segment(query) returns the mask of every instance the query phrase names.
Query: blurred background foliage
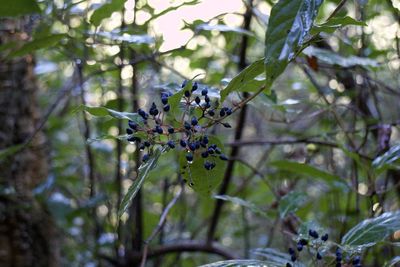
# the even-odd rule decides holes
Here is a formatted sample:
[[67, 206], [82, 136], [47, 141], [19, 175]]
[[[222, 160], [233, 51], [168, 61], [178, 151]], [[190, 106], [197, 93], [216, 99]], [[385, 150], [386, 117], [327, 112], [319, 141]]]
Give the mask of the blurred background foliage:
[[[186, 79], [196, 78], [201, 84], [220, 89], [246, 65], [263, 58], [265, 48], [264, 39], [271, 7], [276, 1], [255, 0], [251, 1], [228, 0], [224, 1], [100, 0], [37, 1], [39, 12], [30, 16], [32, 28], [31, 37], [26, 36], [25, 42], [0, 45], [1, 52], [9, 58], [35, 53], [37, 82], [42, 113], [48, 116], [45, 127], [49, 149], [50, 172], [45, 181], [34, 190], [35, 197], [50, 211], [59, 229], [62, 263], [66, 266], [113, 266], [140, 252], [135, 240], [139, 234], [142, 241], [150, 236], [167, 204], [180, 189], [178, 153], [170, 152], [162, 155], [156, 168], [145, 181], [137, 202], [119, 219], [117, 215], [118, 204], [135, 177], [139, 161], [136, 146], [114, 138], [125, 133], [126, 122], [110, 117], [99, 117], [77, 110], [80, 105], [107, 107], [114, 110], [132, 112], [139, 107], [147, 107], [166, 88], [176, 88]], [[238, 112], [227, 119], [234, 129], [217, 126], [211, 131], [224, 143], [227, 151], [236, 144], [241, 148], [236, 157], [227, 196], [241, 198], [245, 203], [226, 197], [214, 238], [220, 245], [242, 258], [253, 258], [252, 248], [272, 248], [285, 252], [303, 224], [312, 223], [313, 227], [329, 234], [332, 241], [338, 243], [346, 232], [362, 220], [399, 209], [400, 187], [397, 160], [400, 154], [395, 148], [399, 145], [400, 51], [399, 39], [400, 1], [355, 0], [346, 2], [337, 17], [347, 16], [366, 23], [366, 26], [348, 25], [330, 33], [323, 32], [312, 48], [304, 50], [273, 85], [271, 95], [261, 94], [248, 104], [245, 121], [241, 126], [242, 138], [234, 141], [234, 133], [238, 126]], [[186, 185], [159, 234], [148, 247], [176, 244], [184, 240], [205, 240], [216, 200], [212, 197], [199, 195]], [[167, 254], [147, 259], [148, 266], [195, 266], [223, 259], [214, 253], [186, 252]], [[400, 253], [395, 235], [362, 253], [364, 266], [382, 266]], [[322, 24], [341, 1], [325, 0], [321, 7], [315, 23]], [[233, 92], [226, 100], [228, 106], [232, 106], [242, 98], [241, 92]], [[141, 205], [141, 229], [135, 220], [137, 205]], [[251, 17], [250, 28], [243, 28], [244, 13]], [[246, 40], [245, 62], [240, 59], [244, 36]], [[386, 159], [378, 158], [388, 150], [393, 152]]]

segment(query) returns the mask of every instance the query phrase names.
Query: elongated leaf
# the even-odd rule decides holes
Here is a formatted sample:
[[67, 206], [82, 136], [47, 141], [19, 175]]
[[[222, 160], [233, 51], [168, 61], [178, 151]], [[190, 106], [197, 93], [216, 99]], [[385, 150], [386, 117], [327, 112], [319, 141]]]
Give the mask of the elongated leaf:
[[306, 202], [307, 198], [306, 194], [298, 192], [291, 192], [286, 195], [280, 199], [279, 204], [279, 210], [280, 216], [281, 218], [285, 218], [287, 214], [297, 211], [299, 207], [300, 207]]
[[124, 197], [119, 208], [118, 215], [118, 217], [122, 216], [122, 215], [127, 209], [131, 203], [131, 202], [136, 195], [139, 190], [152, 169], [153, 170], [156, 166], [157, 162], [160, 156], [166, 149], [166, 147], [161, 148], [159, 147], [154, 150], [152, 155], [151, 155], [149, 160], [141, 164], [138, 170], [138, 175], [128, 190], [127, 194]]
[[[221, 104], [229, 94], [235, 91], [240, 92], [249, 91], [253, 91], [255, 90], [254, 86], [258, 86], [257, 80], [255, 78], [259, 75], [263, 73], [265, 69], [264, 64], [264, 59], [256, 61], [247, 67], [231, 80], [225, 89], [221, 91]], [[262, 86], [260, 86], [256, 89], [258, 89]]]
[[383, 155], [379, 156], [373, 160], [372, 165], [375, 168], [381, 168], [385, 166], [385, 165], [389, 165], [395, 163], [400, 157], [400, 145], [394, 145], [386, 152]]
[[367, 58], [360, 57], [354, 56], [349, 56], [345, 57], [340, 55], [335, 52], [311, 46], [307, 48], [302, 52], [308, 56], [315, 56], [320, 60], [329, 64], [333, 65], [337, 65], [342, 67], [367, 66], [374, 67], [378, 67], [379, 65], [377, 61]]
[[[218, 186], [221, 181], [223, 177], [227, 162], [220, 159], [218, 156], [214, 157], [210, 156], [205, 159], [200, 155], [203, 150], [199, 149], [194, 154], [194, 159], [192, 163], [188, 163], [186, 157], [186, 152], [181, 152], [179, 160], [180, 166], [180, 170], [183, 177], [192, 188], [192, 189], [198, 193], [206, 196], [210, 195], [213, 189]], [[209, 136], [209, 144], [216, 144], [223, 152], [224, 150], [223, 146], [217, 138], [213, 136]], [[206, 170], [204, 166], [205, 161], [215, 162], [216, 166], [210, 170]]]
[[81, 105], [74, 110], [73, 113], [76, 113], [81, 111], [85, 111], [94, 116], [101, 117], [105, 117], [110, 116], [117, 119], [124, 119], [131, 120], [139, 124], [143, 124], [143, 121], [141, 117], [137, 113], [121, 112], [110, 109], [103, 107], [93, 107], [89, 106]]
[[197, 26], [196, 25], [196, 30], [201, 30], [210, 31], [214, 30], [222, 32], [233, 32], [241, 34], [244, 34], [249, 36], [253, 36], [253, 33], [250, 32], [239, 27], [235, 27], [229, 26], [222, 24], [212, 25], [204, 23]]
[[358, 248], [364, 248], [372, 246], [381, 241], [385, 239], [395, 231], [400, 229], [400, 211], [396, 211], [394, 212], [387, 212], [375, 218], [367, 219], [363, 221], [348, 231], [343, 237], [341, 243], [343, 245], [351, 246], [355, 246]]
[[41, 11], [35, 0], [2, 0], [0, 4], [0, 17], [14, 17], [29, 14], [36, 13], [40, 13]]
[[12, 52], [7, 56], [9, 57], [13, 57], [22, 56], [33, 52], [37, 50], [51, 47], [59, 43], [63, 38], [67, 37], [67, 35], [63, 34], [54, 34], [54, 35], [43, 37], [39, 39], [33, 40], [25, 44], [20, 48], [19, 49]]
[[125, 0], [113, 0], [109, 3], [107, 3], [95, 10], [90, 18], [90, 22], [96, 27], [100, 25], [102, 20], [111, 16], [112, 13], [118, 11], [122, 11]]
[[228, 260], [226, 261], [220, 261], [204, 265], [198, 266], [201, 267], [245, 267], [249, 266], [254, 267], [277, 267], [279, 266], [269, 265], [266, 262], [257, 260]]
[[261, 209], [255, 205], [255, 204], [237, 197], [233, 197], [225, 195], [217, 195], [213, 198], [220, 199], [225, 201], [229, 201], [235, 204], [245, 207], [249, 209], [253, 212], [265, 217], [267, 217], [267, 214]]
[[179, 9], [179, 8], [184, 6], [195, 5], [199, 3], [199, 1], [197, 0], [192, 0], [194, 1], [185, 2], [177, 6], [170, 7], [160, 12], [161, 13], [154, 14], [146, 21], [144, 25], [146, 25], [150, 22], [153, 21], [158, 18], [172, 11]]
[[266, 34], [265, 45], [266, 46], [265, 53], [266, 83], [267, 90], [269, 89], [275, 79], [281, 74], [282, 74], [289, 62], [294, 59], [295, 56], [307, 40], [319, 8], [322, 3], [322, 0], [279, 0], [272, 9]]
[[321, 32], [332, 33], [336, 30], [345, 26], [351, 25], [360, 26], [367, 26], [366, 22], [358, 21], [348, 16], [344, 16], [346, 17], [334, 17], [322, 24], [316, 25], [315, 24], [311, 31], [311, 34], [317, 34]]
[[340, 177], [330, 173], [324, 171], [310, 165], [304, 163], [300, 163], [291, 161], [281, 160], [282, 161], [277, 161], [270, 163], [270, 165], [279, 169], [297, 173], [303, 175], [310, 176], [310, 178], [319, 178], [325, 180], [325, 181], [330, 183], [339, 182], [343, 182], [341, 178]]
[[397, 256], [393, 258], [390, 262], [386, 263], [384, 267], [390, 267], [394, 266], [398, 263], [400, 263], [400, 256]]
[[192, 80], [188, 80], [190, 81], [187, 81], [185, 86], [180, 90], [174, 94], [170, 97], [169, 98], [168, 102], [170, 105], [171, 109], [170, 113], [174, 114], [175, 115], [178, 113], [180, 105], [184, 92], [187, 91], [191, 92], [192, 84]]
[[[281, 267], [282, 266], [286, 266], [286, 263], [291, 262], [291, 257], [288, 253], [283, 253], [275, 249], [269, 248], [258, 248], [250, 251], [252, 254], [263, 258], [263, 260], [267, 260], [268, 264], [268, 266], [277, 266]], [[296, 266], [301, 267], [305, 266], [297, 260], [296, 265]]]

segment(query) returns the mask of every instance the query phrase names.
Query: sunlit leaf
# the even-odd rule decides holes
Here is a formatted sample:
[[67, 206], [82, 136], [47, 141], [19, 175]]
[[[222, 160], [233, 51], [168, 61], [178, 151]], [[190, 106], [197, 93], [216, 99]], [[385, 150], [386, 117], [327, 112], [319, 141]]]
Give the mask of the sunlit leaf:
[[166, 147], [157, 147], [150, 156], [149, 160], [141, 164], [138, 170], [138, 175], [131, 186], [129, 187], [128, 191], [124, 197], [123, 198], [120, 206], [118, 212], [118, 217], [122, 216], [122, 214], [126, 211], [139, 190], [152, 169], [153, 170], [156, 166], [157, 162], [160, 156], [166, 149]]
[[294, 59], [296, 55], [303, 45], [309, 38], [310, 34], [309, 34], [320, 6], [322, 4], [322, 0], [280, 0], [272, 9], [266, 34], [265, 45], [266, 46], [265, 53], [266, 83], [267, 90], [269, 89], [275, 79], [281, 74], [282, 74], [289, 62]]
[[321, 32], [332, 33], [336, 30], [345, 26], [351, 25], [360, 26], [367, 26], [367, 24], [366, 23], [362, 21], [358, 21], [348, 16], [344, 16], [346, 17], [334, 17], [330, 19], [326, 22], [322, 24], [316, 25], [314, 25], [311, 31], [311, 34], [317, 34]]
[[113, 12], [120, 11], [122, 11], [125, 0], [113, 0], [109, 3], [107, 3], [95, 10], [90, 18], [90, 22], [96, 27], [100, 25], [103, 19], [107, 18], [111, 16]]
[[131, 120], [139, 124], [143, 124], [143, 120], [142, 120], [141, 116], [136, 113], [122, 112], [116, 111], [108, 108], [102, 107], [94, 107], [82, 105], [74, 109], [73, 113], [76, 113], [81, 111], [85, 111], [94, 116], [101, 117], [105, 117], [110, 116], [117, 119], [122, 119]]
[[332, 51], [326, 49], [322, 49], [311, 46], [302, 51], [306, 56], [313, 56], [326, 63], [333, 65], [337, 65], [343, 67], [366, 66], [373, 67], [377, 67], [380, 65], [377, 61], [367, 58], [360, 57], [356, 56], [349, 56], [345, 57], [338, 54]]
[[67, 37], [67, 35], [63, 34], [52, 34], [54, 35], [39, 38], [31, 41], [25, 44], [20, 48], [12, 52], [8, 55], [9, 58], [13, 57], [22, 56], [33, 52], [37, 50], [51, 47], [59, 43], [63, 38]]
[[400, 145], [394, 145], [386, 152], [383, 155], [379, 156], [373, 160], [372, 165], [374, 168], [378, 169], [384, 167], [384, 166], [393, 164], [397, 162], [400, 157]]
[[217, 195], [213, 198], [220, 199], [226, 201], [228, 201], [241, 206], [245, 207], [249, 209], [253, 212], [265, 217], [267, 217], [267, 214], [261, 209], [255, 205], [255, 204], [237, 197], [233, 197], [225, 195]]
[[242, 92], [246, 91], [249, 92], [254, 91], [261, 88], [265, 83], [262, 84], [258, 83], [256, 77], [264, 72], [265, 69], [264, 64], [264, 59], [262, 59], [254, 62], [242, 71], [230, 81], [226, 88], [221, 91], [221, 102], [223, 102], [228, 95], [233, 92]]
[[35, 13], [40, 13], [41, 11], [38, 5], [35, 0], [2, 0], [0, 6], [0, 17], [13, 17], [30, 14]]
[[[278, 266], [276, 267], [286, 266], [286, 263], [291, 262], [291, 257], [288, 253], [283, 253], [275, 249], [269, 248], [256, 248], [258, 249], [251, 250], [251, 253], [256, 256], [260, 257], [268, 263], [269, 264], [265, 266]], [[296, 266], [301, 267], [305, 266], [297, 260], [296, 265]]]
[[364, 248], [369, 247], [374, 245], [378, 242], [382, 241], [389, 237], [392, 233], [400, 229], [400, 211], [393, 212], [387, 212], [375, 218], [367, 219], [358, 224], [347, 232], [343, 237], [341, 243], [343, 245], [351, 246], [359, 248]]

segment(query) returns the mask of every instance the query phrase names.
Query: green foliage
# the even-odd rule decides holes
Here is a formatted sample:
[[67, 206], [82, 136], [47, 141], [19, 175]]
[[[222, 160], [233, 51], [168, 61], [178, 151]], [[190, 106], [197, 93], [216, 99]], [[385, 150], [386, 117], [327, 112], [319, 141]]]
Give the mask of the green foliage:
[[240, 206], [247, 208], [253, 212], [262, 216], [267, 217], [267, 214], [261, 209], [255, 205], [255, 204], [237, 197], [233, 197], [225, 195], [217, 195], [213, 198], [224, 200], [224, 201], [228, 201]]
[[341, 28], [345, 26], [353, 25], [358, 26], [367, 26], [367, 24], [366, 23], [362, 21], [358, 21], [348, 16], [344, 16], [346, 17], [334, 17], [330, 19], [324, 23], [318, 25], [314, 25], [310, 33], [314, 35], [323, 32], [331, 34], [335, 32], [336, 30]]
[[148, 176], [150, 172], [151, 171], [156, 167], [157, 163], [158, 160], [161, 155], [167, 148], [165, 147], [162, 148], [158, 147], [154, 149], [154, 150], [150, 156], [149, 160], [141, 164], [138, 170], [138, 175], [131, 186], [129, 187], [128, 191], [123, 198], [121, 202], [121, 204], [118, 211], [118, 217], [121, 217], [123, 213], [127, 210], [133, 199], [136, 195], [140, 189], [145, 180]]
[[0, 6], [0, 17], [15, 17], [34, 13], [38, 13], [42, 12], [35, 0], [3, 0]]
[[342, 245], [347, 246], [359, 248], [365, 248], [370, 247], [376, 244], [376, 243], [384, 240], [395, 231], [400, 229], [400, 211], [396, 211], [394, 212], [387, 212], [377, 217], [365, 220], [361, 222], [348, 231], [343, 237], [341, 243]]
[[285, 218], [287, 215], [296, 211], [307, 201], [307, 195], [303, 193], [293, 191], [281, 198], [279, 204], [279, 211], [281, 218]]
[[33, 40], [25, 44], [20, 48], [16, 50], [11, 52], [8, 56], [9, 58], [23, 56], [27, 54], [31, 53], [37, 50], [42, 49], [49, 48], [57, 44], [63, 39], [67, 37], [67, 35], [63, 34], [54, 34], [49, 36], [41, 37], [38, 39]]
[[103, 5], [99, 8], [95, 10], [90, 18], [90, 22], [95, 26], [97, 27], [101, 24], [102, 20], [107, 18], [110, 17], [113, 12], [116, 12], [122, 10], [125, 2], [125, 0], [111, 0], [111, 2]]
[[266, 88], [269, 89], [276, 78], [282, 74], [289, 62], [293, 60], [305, 43], [308, 37], [319, 8], [322, 3], [322, 0], [281, 0], [272, 8], [265, 39], [265, 59], [266, 81]]

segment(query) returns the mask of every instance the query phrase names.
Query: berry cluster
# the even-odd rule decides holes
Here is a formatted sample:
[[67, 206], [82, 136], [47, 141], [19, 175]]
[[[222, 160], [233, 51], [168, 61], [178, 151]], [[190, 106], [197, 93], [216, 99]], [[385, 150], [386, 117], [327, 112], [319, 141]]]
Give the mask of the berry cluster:
[[[166, 145], [171, 149], [175, 149], [177, 144], [186, 151], [186, 158], [189, 164], [193, 162], [196, 150], [202, 158], [208, 159], [204, 163], [205, 170], [212, 170], [216, 165], [215, 158], [227, 161], [228, 157], [222, 153], [221, 149], [215, 144], [210, 144], [209, 138], [206, 134], [207, 128], [214, 124], [220, 124], [227, 128], [232, 127], [227, 123], [220, 121], [233, 113], [232, 109], [227, 107], [218, 108], [218, 101], [212, 102], [208, 94], [208, 90], [205, 86], [200, 90], [198, 83], [195, 81], [190, 89], [186, 81], [182, 85], [183, 95], [181, 100], [185, 105], [181, 121], [176, 128], [167, 121], [174, 121], [173, 117], [168, 120], [168, 114], [171, 109], [169, 102], [170, 93], [161, 93], [161, 99], [162, 109], [158, 108], [154, 101], [147, 113], [144, 109], [138, 109], [137, 113], [140, 117], [139, 122], [129, 121], [128, 124], [129, 128], [125, 129], [128, 136], [128, 141], [136, 144], [141, 151], [147, 150], [147, 153], [143, 155], [142, 160], [146, 163], [150, 158], [153, 145]], [[200, 116], [196, 117], [196, 111], [200, 111]]]
[[[323, 259], [322, 248], [324, 247], [323, 244], [328, 241], [329, 235], [326, 233], [320, 237], [319, 233], [312, 229], [308, 229], [308, 236], [310, 237], [305, 237], [298, 239], [296, 246], [296, 250], [291, 247], [288, 250], [291, 257], [291, 262], [286, 263], [286, 267], [292, 267], [305, 246], [308, 248], [312, 248], [313, 250], [308, 249], [308, 252], [316, 251], [315, 256], [315, 260], [319, 261]], [[352, 266], [357, 267], [361, 267], [361, 257], [357, 255], [352, 257], [348, 256], [344, 262], [343, 259], [343, 253], [341, 248], [337, 247], [335, 255], [336, 255], [335, 262], [334, 266], [341, 267], [343, 262], [348, 264], [352, 262]], [[295, 253], [297, 249], [297, 254]], [[349, 264], [345, 266], [350, 266]]]

